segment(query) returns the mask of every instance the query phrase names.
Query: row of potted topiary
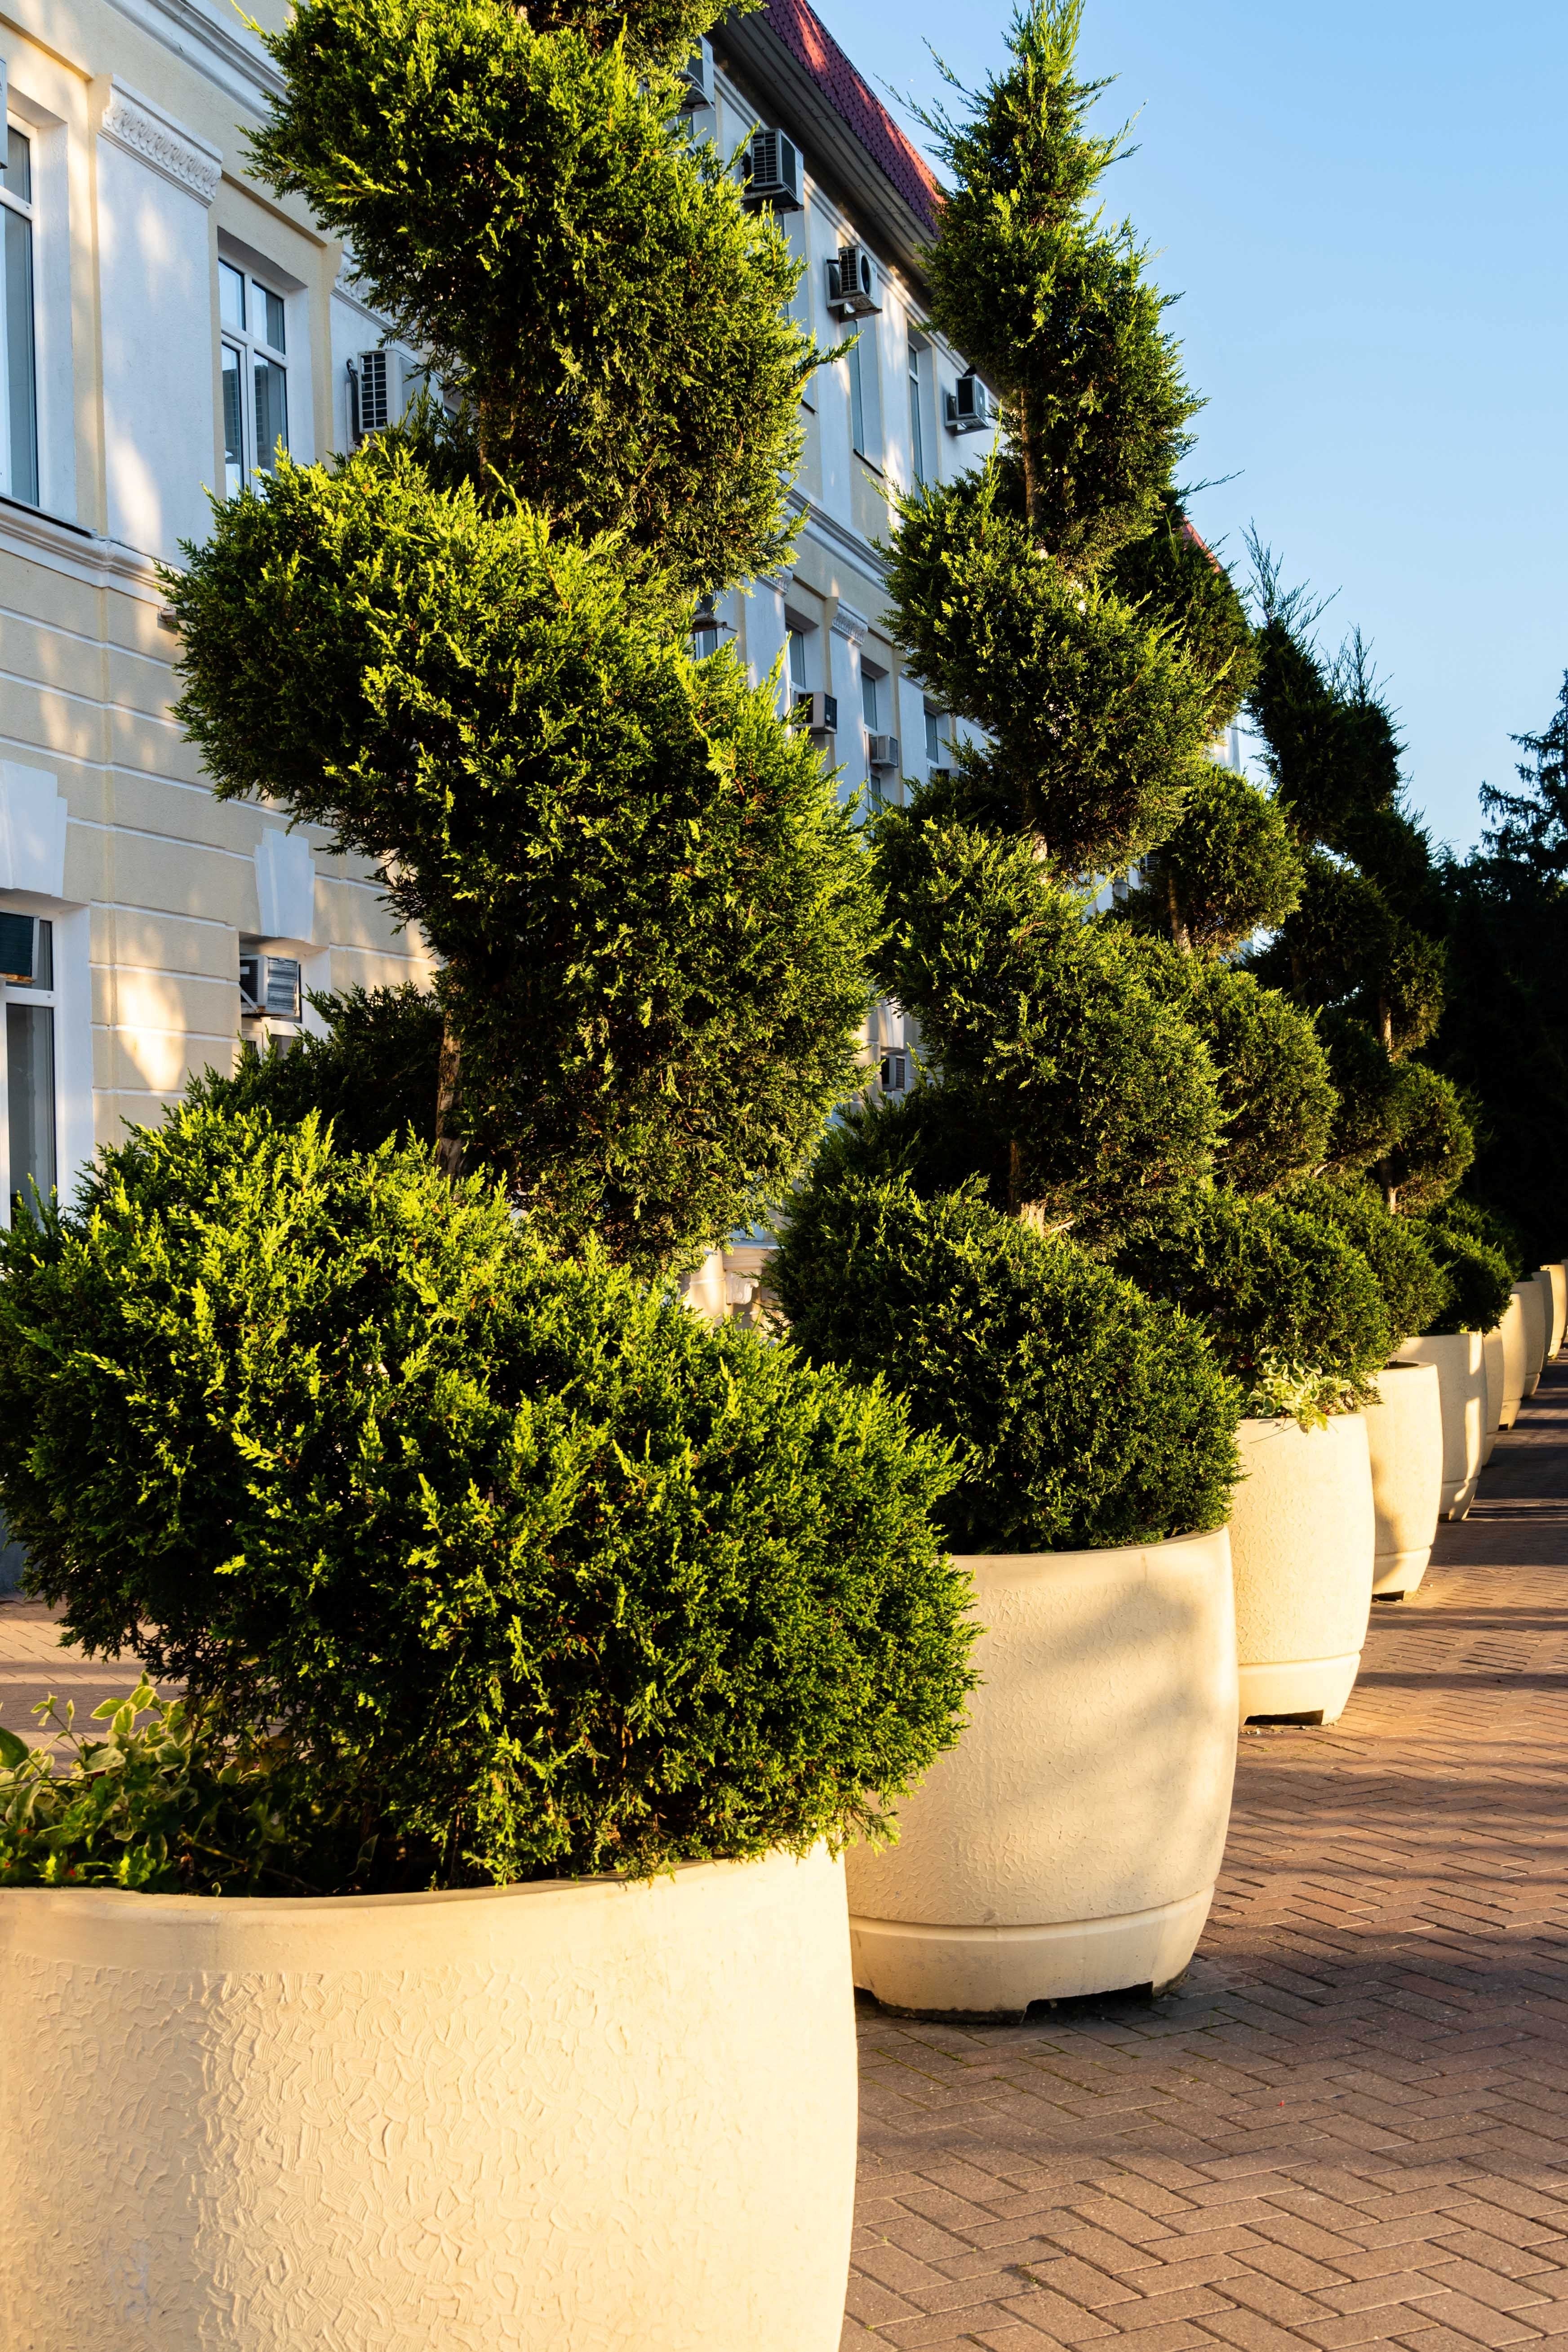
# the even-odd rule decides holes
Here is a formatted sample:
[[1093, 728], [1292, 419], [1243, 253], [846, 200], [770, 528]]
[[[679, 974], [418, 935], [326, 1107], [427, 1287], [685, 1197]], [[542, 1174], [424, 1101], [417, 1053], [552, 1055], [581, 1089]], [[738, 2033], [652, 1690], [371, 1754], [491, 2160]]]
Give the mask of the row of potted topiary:
[[[1391, 725], [1363, 666], [1325, 666], [1260, 555], [1261, 631], [1183, 516], [1173, 483], [1194, 407], [1140, 250], [1093, 200], [1117, 144], [1089, 129], [1074, 0], [1021, 11], [1007, 71], [936, 131], [955, 179], [930, 263], [936, 320], [1000, 392], [1006, 432], [991, 465], [904, 503], [889, 560], [894, 625], [966, 746], [863, 835], [768, 682], [688, 651], [692, 599], [778, 562], [809, 347], [784, 311], [797, 275], [783, 237], [680, 127], [679, 68], [702, 6], [563, 7], [538, 27], [499, 0], [307, 0], [271, 44], [285, 86], [256, 158], [279, 194], [305, 195], [452, 394], [338, 465], [291, 467], [226, 505], [168, 594], [182, 632], [185, 722], [221, 794], [258, 793], [366, 857], [443, 959], [437, 998], [340, 1001], [331, 1040], [206, 1085], [159, 1130], [102, 1152], [76, 1204], [19, 1214], [0, 1255], [0, 1339], [12, 1376], [0, 1501], [68, 1636], [153, 1676], [55, 1763], [0, 1731], [0, 2302], [30, 2346], [472, 2347], [828, 2349], [839, 2336], [854, 2154], [853, 1979], [902, 2007], [986, 2013], [1177, 1974], [1200, 1934], [1224, 1846], [1239, 1715], [1337, 1713], [1355, 1674], [1384, 1522], [1384, 1582], [1412, 1584], [1446, 1478], [1467, 1506], [1477, 1341], [1496, 1324], [1500, 1421], [1525, 1392], [1530, 1300], [1482, 1212], [1455, 1205], [1468, 1146], [1461, 1104], [1418, 1056], [1442, 1002]], [[790, 1194], [772, 1279], [790, 1335], [698, 1327], [670, 1281], [701, 1243], [779, 1201], [855, 1073], [868, 976], [918, 1019], [932, 1070], [905, 1102], [846, 1113]], [[1208, 756], [1244, 697], [1268, 749], [1268, 793]], [[1412, 1332], [1469, 1370], [1391, 1366]], [[1138, 877], [1106, 909], [1082, 877]]]

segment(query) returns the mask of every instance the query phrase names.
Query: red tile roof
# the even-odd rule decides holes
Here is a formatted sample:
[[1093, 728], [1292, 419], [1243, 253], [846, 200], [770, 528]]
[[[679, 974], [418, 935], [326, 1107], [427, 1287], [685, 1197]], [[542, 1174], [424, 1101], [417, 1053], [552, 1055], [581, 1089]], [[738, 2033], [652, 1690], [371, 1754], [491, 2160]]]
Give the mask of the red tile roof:
[[805, 0], [766, 0], [763, 14], [771, 30], [806, 69], [828, 102], [915, 213], [935, 234], [942, 193], [932, 172]]

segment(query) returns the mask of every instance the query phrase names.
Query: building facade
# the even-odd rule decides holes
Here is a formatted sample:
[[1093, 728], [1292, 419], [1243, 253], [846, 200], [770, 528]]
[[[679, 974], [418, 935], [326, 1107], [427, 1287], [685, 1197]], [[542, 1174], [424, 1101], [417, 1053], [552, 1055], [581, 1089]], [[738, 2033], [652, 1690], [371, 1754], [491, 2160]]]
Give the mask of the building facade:
[[[301, 461], [325, 456], [399, 413], [419, 373], [345, 278], [341, 249], [295, 201], [275, 199], [247, 176], [245, 141], [277, 79], [261, 43], [221, 0], [8, 0], [0, 28], [8, 141], [0, 188], [5, 268], [0, 407], [0, 961], [6, 1118], [0, 1125], [0, 1215], [28, 1180], [65, 1190], [96, 1147], [178, 1099], [191, 1072], [312, 1024], [308, 991], [427, 977], [424, 944], [392, 926], [373, 875], [261, 806], [216, 803], [173, 714], [176, 649], [156, 568], [208, 530], [209, 501], [251, 480], [280, 440]], [[946, 478], [978, 455], [973, 383], [925, 320], [918, 254], [936, 217], [931, 174], [804, 0], [774, 0], [724, 29], [692, 64], [693, 131], [746, 155], [805, 264], [798, 313], [826, 349], [858, 332], [856, 348], [817, 373], [807, 391], [798, 554], [791, 572], [718, 601], [699, 644], [731, 635], [757, 677], [773, 671], [852, 785], [892, 798], [943, 755], [948, 732], [886, 634], [879, 559], [890, 491]], [[889, 1087], [908, 1082], [907, 1044], [897, 1012], [881, 1011], [868, 1042]]]

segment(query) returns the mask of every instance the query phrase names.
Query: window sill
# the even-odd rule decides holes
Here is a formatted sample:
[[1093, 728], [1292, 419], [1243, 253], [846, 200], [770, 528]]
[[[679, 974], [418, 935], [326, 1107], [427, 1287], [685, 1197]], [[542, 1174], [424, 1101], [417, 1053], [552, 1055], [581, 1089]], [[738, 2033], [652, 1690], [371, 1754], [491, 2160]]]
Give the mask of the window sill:
[[90, 528], [70, 520], [39, 506], [0, 493], [0, 507], [56, 526], [81, 537], [93, 540], [97, 535]]

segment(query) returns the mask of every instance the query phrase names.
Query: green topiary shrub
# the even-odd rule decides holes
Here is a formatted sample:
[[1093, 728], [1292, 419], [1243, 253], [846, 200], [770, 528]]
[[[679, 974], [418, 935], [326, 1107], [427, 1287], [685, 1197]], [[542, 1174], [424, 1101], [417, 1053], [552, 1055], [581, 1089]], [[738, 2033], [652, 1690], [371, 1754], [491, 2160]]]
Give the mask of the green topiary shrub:
[[340, 1148], [372, 1150], [383, 1141], [403, 1135], [434, 1140], [443, 1015], [437, 997], [411, 984], [313, 996], [310, 1002], [330, 1025], [327, 1036], [306, 1034], [287, 1053], [243, 1050], [233, 1074], [203, 1073], [187, 1088], [189, 1099], [228, 1112], [264, 1111], [276, 1121], [298, 1123], [313, 1111], [331, 1125]]
[[1442, 1301], [1426, 1328], [1430, 1332], [1491, 1331], [1499, 1326], [1510, 1300], [1514, 1275], [1500, 1251], [1436, 1215], [1410, 1220], [1436, 1265], [1443, 1283]]
[[1215, 1153], [1215, 1175], [1242, 1193], [1267, 1193], [1322, 1163], [1338, 1106], [1327, 1058], [1310, 1017], [1243, 971], [1150, 941], [1143, 963], [1152, 986], [1202, 1038], [1215, 1070], [1224, 1126]]
[[906, 1180], [866, 1181], [836, 1168], [795, 1194], [770, 1277], [796, 1342], [812, 1360], [887, 1378], [908, 1402], [913, 1425], [955, 1442], [964, 1480], [942, 1507], [942, 1524], [958, 1551], [1099, 1549], [1161, 1538], [1222, 1524], [1227, 1514], [1241, 1393], [1221, 1372], [1199, 1330], [1182, 1315], [1151, 1302], [1067, 1240], [1045, 1236], [985, 1204], [976, 1185], [922, 1202]]
[[1254, 1398], [1279, 1374], [1300, 1376], [1336, 1406], [1363, 1393], [1370, 1377], [1387, 1359], [1396, 1339], [1380, 1286], [1366, 1259], [1339, 1231], [1275, 1199], [1246, 1199], [1220, 1186], [1195, 1192], [1176, 1215], [1124, 1250], [1117, 1263], [1141, 1286], [1181, 1307], [1208, 1331], [1226, 1367]]
[[1211, 762], [1193, 786], [1179, 824], [1142, 864], [1140, 887], [1130, 895], [1126, 915], [1139, 927], [1166, 936], [1185, 951], [1209, 958], [1238, 948], [1258, 929], [1275, 928], [1295, 910], [1302, 892], [1302, 862], [1277, 804], [1241, 775]]
[[311, 1801], [353, 1827], [348, 1887], [440, 1886], [746, 1855], [863, 1833], [956, 1735], [966, 1682], [965, 1595], [931, 1517], [952, 1479], [942, 1451], [881, 1388], [861, 1388], [746, 1331], [706, 1331], [667, 1293], [645, 1288], [592, 1248], [574, 1265], [552, 1258], [496, 1192], [475, 1180], [452, 1190], [423, 1151], [334, 1152], [312, 1119], [295, 1129], [192, 1106], [100, 1157], [78, 1211], [20, 1223], [0, 1243], [0, 1342], [16, 1390], [0, 1433], [0, 1508], [30, 1555], [30, 1582], [93, 1654], [133, 1654], [153, 1674], [182, 1680], [219, 1734], [239, 1744], [278, 1738]]
[[1448, 1287], [1419, 1229], [1408, 1219], [1392, 1214], [1372, 1189], [1316, 1180], [1293, 1186], [1286, 1197], [1289, 1207], [1327, 1224], [1344, 1236], [1367, 1260], [1382, 1293], [1393, 1345], [1427, 1331], [1445, 1307]]
[[433, 488], [408, 436], [383, 436], [332, 467], [280, 465], [261, 488], [219, 505], [213, 538], [169, 589], [183, 630], [183, 718], [221, 798], [269, 792], [386, 873], [388, 901], [445, 959], [437, 991], [460, 1047], [464, 1129], [501, 1159], [521, 1202], [570, 1246], [588, 1231], [642, 1272], [659, 1269], [750, 1216], [793, 1176], [833, 1105], [853, 1086], [876, 912], [858, 834], [808, 740], [780, 724], [773, 686], [752, 687], [731, 651], [689, 660], [686, 613], [632, 572], [615, 541], [573, 545], [526, 508], [491, 515], [469, 485]]

